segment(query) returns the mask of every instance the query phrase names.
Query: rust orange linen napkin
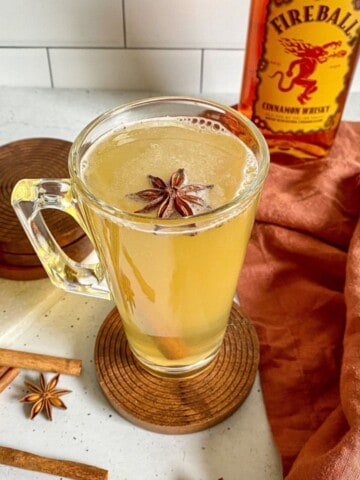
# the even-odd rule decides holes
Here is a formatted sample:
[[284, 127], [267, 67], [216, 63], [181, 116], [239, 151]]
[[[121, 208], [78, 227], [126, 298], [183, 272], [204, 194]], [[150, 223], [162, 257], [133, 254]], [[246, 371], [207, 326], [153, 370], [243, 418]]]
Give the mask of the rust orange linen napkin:
[[260, 374], [267, 413], [283, 462], [284, 477], [288, 480], [360, 480], [360, 226], [358, 222], [360, 210], [360, 123], [342, 122], [336, 140], [328, 157], [321, 160], [310, 161], [273, 157], [260, 204], [244, 267], [239, 280], [238, 288], [241, 304], [251, 317], [257, 330], [261, 347]]

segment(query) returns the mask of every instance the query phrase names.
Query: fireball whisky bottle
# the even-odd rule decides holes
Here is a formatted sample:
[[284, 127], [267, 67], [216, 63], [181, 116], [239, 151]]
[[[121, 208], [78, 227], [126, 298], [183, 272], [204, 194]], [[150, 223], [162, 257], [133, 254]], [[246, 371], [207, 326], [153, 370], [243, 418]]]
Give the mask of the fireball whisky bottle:
[[304, 158], [319, 158], [325, 156], [333, 143], [339, 124], [359, 52], [360, 24], [360, 0], [252, 0], [242, 88], [239, 109], [254, 121], [264, 134], [272, 154], [277, 152]]

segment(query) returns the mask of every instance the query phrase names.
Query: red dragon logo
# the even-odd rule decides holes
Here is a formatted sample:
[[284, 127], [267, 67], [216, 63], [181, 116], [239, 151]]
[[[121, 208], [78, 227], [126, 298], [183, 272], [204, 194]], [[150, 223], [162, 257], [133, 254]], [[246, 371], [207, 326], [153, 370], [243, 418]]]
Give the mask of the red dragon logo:
[[292, 77], [290, 84], [285, 88], [284, 81], [285, 73], [279, 70], [274, 73], [270, 78], [273, 78], [278, 75], [280, 76], [278, 83], [278, 89], [283, 92], [288, 92], [296, 86], [300, 87], [304, 90], [297, 98], [300, 104], [304, 104], [311, 99], [310, 95], [314, 93], [318, 90], [317, 84], [317, 80], [310, 78], [315, 71], [318, 64], [324, 63], [333, 57], [343, 57], [347, 54], [345, 50], [340, 50], [341, 45], [341, 41], [336, 41], [327, 43], [321, 46], [315, 46], [300, 40], [284, 38], [279, 40], [286, 52], [294, 55], [299, 58], [290, 63], [286, 72], [287, 77]]

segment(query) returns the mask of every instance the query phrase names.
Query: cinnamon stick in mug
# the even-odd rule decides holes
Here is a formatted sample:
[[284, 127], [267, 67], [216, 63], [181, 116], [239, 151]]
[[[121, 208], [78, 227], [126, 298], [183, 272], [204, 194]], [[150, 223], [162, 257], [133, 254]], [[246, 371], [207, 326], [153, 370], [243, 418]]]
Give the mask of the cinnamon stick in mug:
[[54, 372], [62, 374], [77, 375], [81, 374], [82, 361], [78, 359], [71, 359], [35, 353], [0, 348], [0, 365], [6, 365], [14, 367], [41, 371]]

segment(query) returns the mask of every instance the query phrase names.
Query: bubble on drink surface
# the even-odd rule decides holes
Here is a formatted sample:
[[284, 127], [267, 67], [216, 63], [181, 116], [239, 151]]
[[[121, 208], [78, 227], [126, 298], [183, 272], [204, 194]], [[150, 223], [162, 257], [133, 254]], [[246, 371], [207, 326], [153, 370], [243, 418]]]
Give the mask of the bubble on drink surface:
[[80, 175], [82, 176], [87, 168], [88, 168], [89, 164], [89, 158], [87, 157], [85, 157], [81, 159], [79, 170]]
[[175, 117], [176, 121], [198, 129], [214, 133], [225, 134], [232, 135], [221, 123], [215, 120], [202, 117], [189, 117], [183, 116], [185, 117]]
[[[237, 190], [237, 194], [240, 195], [243, 193], [252, 185], [258, 174], [258, 163], [254, 155], [248, 147], [237, 137], [219, 122], [215, 120], [198, 117], [176, 117], [176, 120], [180, 122], [202, 130], [206, 132], [218, 133], [220, 135], [227, 135], [235, 139], [242, 144], [246, 152], [246, 160], [244, 163], [243, 178]], [[200, 211], [202, 207], [198, 207], [193, 211], [197, 210]], [[226, 175], [225, 173], [223, 179]]]
[[258, 163], [253, 153], [249, 150], [247, 153], [246, 160], [244, 167], [243, 178], [239, 186], [238, 193], [240, 195], [246, 191], [255, 181], [258, 175]]
[[105, 134], [89, 148], [81, 162], [80, 174], [85, 183], [96, 197], [121, 209], [131, 212], [138, 208], [135, 200], [128, 197], [128, 193], [150, 188], [149, 175], [159, 176], [167, 183], [174, 172], [180, 168], [184, 168], [185, 176], [184, 184], [214, 185], [195, 193], [198, 197], [202, 198], [205, 206], [190, 205], [195, 215], [225, 205], [246, 192], [256, 179], [258, 170], [256, 158], [250, 149], [235, 135], [217, 120], [202, 117], [170, 116], [169, 117], [153, 118], [130, 124], [125, 129], [117, 128]]

